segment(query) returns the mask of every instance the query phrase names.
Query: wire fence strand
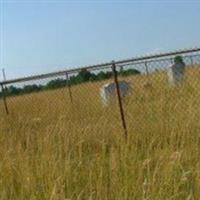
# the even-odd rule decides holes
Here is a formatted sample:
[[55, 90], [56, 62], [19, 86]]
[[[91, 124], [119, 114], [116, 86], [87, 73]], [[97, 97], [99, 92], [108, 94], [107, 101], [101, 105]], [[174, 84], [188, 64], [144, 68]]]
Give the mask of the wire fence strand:
[[[168, 123], [187, 123], [192, 115], [194, 117], [200, 116], [200, 112], [197, 102], [200, 102], [200, 48], [195, 49], [184, 50], [162, 54], [151, 55], [101, 64], [80, 68], [35, 76], [26, 77], [10, 80], [5, 80], [1, 82], [0, 103], [0, 115], [1, 119], [8, 117], [12, 119], [20, 118], [24, 123], [28, 120], [33, 122], [40, 121], [44, 124], [53, 120], [65, 119], [66, 123], [72, 123], [80, 127], [92, 128], [96, 131], [95, 123], [99, 122], [107, 127], [107, 133], [115, 131], [123, 131], [126, 138], [132, 133], [139, 132], [143, 129], [150, 130], [155, 130], [159, 128], [168, 133], [170, 127], [164, 126]], [[158, 128], [157, 120], [162, 120]], [[192, 114], [188, 115], [189, 109]], [[179, 112], [179, 117], [176, 116]], [[193, 123], [199, 123], [194, 121]]]

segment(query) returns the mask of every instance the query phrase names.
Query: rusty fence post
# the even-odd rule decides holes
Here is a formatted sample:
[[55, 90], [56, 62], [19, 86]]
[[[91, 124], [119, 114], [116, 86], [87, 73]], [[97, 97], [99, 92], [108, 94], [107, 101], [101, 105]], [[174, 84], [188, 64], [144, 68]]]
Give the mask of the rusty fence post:
[[3, 83], [1, 83], [1, 87], [3, 99], [5, 109], [7, 116], [9, 113], [7, 102], [7, 98], [5, 97], [7, 97], [6, 94], [6, 90], [4, 88]]
[[144, 63], [145, 67], [146, 80], [147, 80], [145, 84], [145, 87], [150, 88], [151, 88], [152, 84], [151, 86], [151, 80], [150, 73], [149, 69], [148, 62], [145, 61]]
[[69, 79], [68, 73], [66, 71], [66, 81], [69, 93], [70, 100], [73, 105], [73, 100], [72, 96], [71, 85]]
[[146, 61], [145, 63], [145, 67], [146, 75], [149, 76], [149, 69]]
[[193, 61], [193, 57], [191, 55], [190, 58], [192, 68], [194, 65]]
[[117, 95], [119, 107], [120, 115], [122, 123], [123, 129], [124, 129], [125, 139], [127, 140], [128, 135], [126, 123], [124, 112], [122, 101], [120, 91], [118, 79], [118, 73], [116, 69], [116, 66], [113, 60], [112, 64], [112, 68], [114, 79], [115, 84], [116, 88]]
[[174, 63], [174, 58], [172, 56], [170, 59], [172, 66]]

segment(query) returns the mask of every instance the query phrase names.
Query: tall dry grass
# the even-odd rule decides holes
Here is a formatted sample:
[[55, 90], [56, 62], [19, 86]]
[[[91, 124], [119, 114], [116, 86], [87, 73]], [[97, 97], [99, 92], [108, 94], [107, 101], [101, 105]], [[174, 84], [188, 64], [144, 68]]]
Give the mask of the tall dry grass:
[[74, 102], [71, 106], [67, 88], [9, 98], [8, 103], [10, 115], [6, 116], [1, 100], [0, 105], [0, 199], [11, 200], [20, 199], [35, 200], [41, 199], [62, 200], [66, 199], [93, 200], [100, 200], [151, 199], [155, 200], [168, 199], [200, 199], [200, 93], [200, 68], [190, 68], [187, 72], [186, 81], [178, 87], [168, 87], [166, 73], [153, 73], [148, 79], [153, 87], [147, 88], [143, 87], [148, 77], [142, 76], [135, 76], [126, 78], [133, 84], [133, 94], [125, 99], [124, 105], [129, 136], [127, 144], [124, 140], [117, 102], [107, 108], [103, 108], [99, 96], [99, 89], [103, 82], [88, 83], [72, 87]]

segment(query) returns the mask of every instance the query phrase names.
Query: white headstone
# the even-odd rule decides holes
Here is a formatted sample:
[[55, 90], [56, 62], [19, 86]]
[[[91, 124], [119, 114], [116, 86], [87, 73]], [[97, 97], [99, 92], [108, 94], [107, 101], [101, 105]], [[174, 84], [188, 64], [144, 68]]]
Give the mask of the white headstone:
[[[108, 83], [102, 86], [104, 87], [101, 87], [100, 92], [101, 97], [104, 105], [108, 105], [109, 103], [112, 99], [112, 98], [116, 96], [116, 86], [114, 82], [109, 82], [111, 83]], [[130, 87], [129, 83], [128, 83], [125, 81], [119, 81], [119, 88], [121, 97], [125, 97], [129, 92], [130, 91]]]
[[176, 63], [174, 64], [169, 67], [168, 74], [168, 79], [169, 83], [175, 85], [183, 81], [185, 72], [185, 64], [183, 63]]

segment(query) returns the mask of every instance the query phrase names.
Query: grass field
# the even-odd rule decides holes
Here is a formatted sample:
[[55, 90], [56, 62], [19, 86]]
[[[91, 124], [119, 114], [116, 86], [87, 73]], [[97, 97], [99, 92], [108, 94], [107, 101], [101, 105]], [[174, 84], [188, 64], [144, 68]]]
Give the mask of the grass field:
[[[54, 200], [125, 200], [129, 199], [156, 200], [168, 199], [172, 200], [179, 199], [196, 200], [200, 199], [200, 67], [192, 67], [187, 70], [185, 83], [176, 87], [170, 87], [167, 83], [166, 73], [158, 72], [147, 77], [143, 75], [133, 76], [126, 78], [133, 86], [133, 93], [124, 100], [124, 106], [129, 136], [127, 142], [125, 142], [117, 104], [115, 102], [107, 108], [102, 107], [101, 100], [99, 96], [99, 88], [106, 81], [82, 84], [72, 87], [73, 99], [73, 106], [70, 102], [67, 88], [8, 98], [8, 105], [10, 113], [7, 117], [5, 113], [2, 100], [0, 102], [0, 199], [11, 200], [39, 200], [49, 199]], [[150, 81], [152, 88], [145, 88], [144, 83]]]

